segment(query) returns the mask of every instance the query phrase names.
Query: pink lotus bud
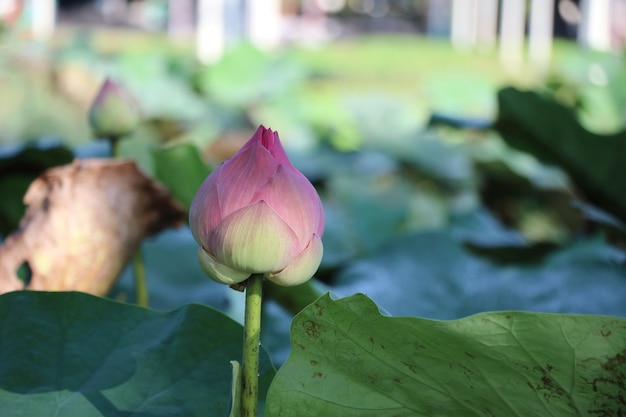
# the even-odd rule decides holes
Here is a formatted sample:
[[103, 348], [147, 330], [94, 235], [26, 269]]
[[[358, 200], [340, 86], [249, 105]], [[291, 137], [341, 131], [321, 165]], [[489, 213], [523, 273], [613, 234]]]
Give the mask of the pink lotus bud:
[[89, 122], [95, 134], [100, 137], [113, 138], [117, 138], [131, 133], [139, 123], [139, 112], [135, 101], [131, 95], [119, 85], [107, 78], [102, 85], [93, 102], [89, 112]]
[[232, 285], [243, 281], [253, 274], [262, 274], [275, 283], [287, 286], [300, 284], [311, 278], [319, 266], [323, 251], [321, 240], [324, 227], [324, 213], [320, 199], [315, 189], [305, 176], [292, 166], [282, 146], [277, 133], [261, 125], [254, 135], [236, 154], [213, 171], [200, 187], [190, 207], [190, 225], [195, 240], [200, 244], [199, 257], [202, 268], [212, 279], [225, 284]]

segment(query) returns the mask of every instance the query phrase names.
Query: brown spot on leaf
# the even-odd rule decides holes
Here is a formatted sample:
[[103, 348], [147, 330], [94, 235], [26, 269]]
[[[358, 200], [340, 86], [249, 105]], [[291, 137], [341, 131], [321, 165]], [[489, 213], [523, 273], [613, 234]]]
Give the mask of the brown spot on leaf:
[[417, 374], [417, 369], [416, 365], [410, 363], [406, 361], [402, 361], [402, 363], [406, 366], [409, 371], [415, 374]]
[[380, 378], [379, 374], [375, 373], [370, 373], [372, 374], [366, 374], [367, 379], [371, 385], [375, 385], [379, 383]]
[[28, 207], [17, 231], [9, 235], [0, 249], [0, 293], [24, 289], [24, 284], [15, 273], [20, 265], [26, 263], [31, 267], [32, 277], [26, 289], [54, 291], [80, 291], [104, 296], [114, 283], [142, 240], [166, 228], [179, 225], [185, 214], [183, 207], [172, 198], [167, 189], [142, 173], [134, 162], [108, 159], [84, 159], [46, 171], [31, 184], [24, 198], [24, 202]]
[[562, 398], [564, 397], [569, 398], [570, 395], [548, 374], [549, 371], [540, 366], [536, 366], [532, 368], [532, 372], [540, 374], [539, 380], [533, 383], [529, 382], [527, 383], [530, 388], [543, 397], [545, 401], [549, 402], [552, 398]]
[[495, 415], [491, 409], [485, 407], [480, 410], [480, 411], [485, 415], [494, 417]]
[[314, 360], [310, 360], [310, 364], [313, 366], [315, 366], [319, 365], [319, 361]]
[[425, 348], [425, 344], [424, 346], [423, 344], [419, 342], [415, 342], [414, 341], [413, 346], [416, 350], [423, 349]]
[[315, 378], [319, 378], [323, 377], [323, 374], [320, 372], [313, 372], [312, 377]]
[[311, 320], [308, 320], [303, 323], [304, 330], [307, 336], [312, 339], [316, 339], [319, 337], [320, 333], [320, 328], [321, 328], [320, 324]]
[[[626, 348], [616, 355], [608, 358], [601, 364], [602, 374], [593, 379], [591, 383], [593, 391], [597, 394], [597, 400], [595, 405], [599, 408], [590, 411], [591, 414], [602, 415], [607, 415], [626, 416]], [[609, 414], [600, 414], [600, 412], [606, 412]]]
[[315, 306], [316, 312], [315, 314], [318, 316], [322, 316], [325, 308], [325, 306], [317, 303], [313, 306]]

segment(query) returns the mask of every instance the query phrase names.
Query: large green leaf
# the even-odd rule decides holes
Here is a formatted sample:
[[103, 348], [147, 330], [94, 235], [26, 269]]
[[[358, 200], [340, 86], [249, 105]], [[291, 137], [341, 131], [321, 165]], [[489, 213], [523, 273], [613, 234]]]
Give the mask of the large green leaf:
[[626, 364], [626, 320], [604, 316], [547, 314], [516, 312], [484, 313], [453, 321], [436, 321], [407, 317], [388, 317], [381, 315], [375, 304], [361, 294], [334, 301], [326, 294], [295, 317], [292, 327], [292, 354], [277, 374], [268, 393], [267, 416], [396, 416], [568, 416], [623, 415], [626, 411], [623, 399]]
[[[241, 356], [242, 327], [220, 313], [205, 306], [192, 304], [167, 312], [158, 312], [107, 300], [81, 293], [56, 293], [16, 292], [0, 296], [0, 401], [3, 417], [22, 416], [79, 416], [83, 417], [144, 416], [226, 416], [229, 410], [232, 374], [230, 360], [238, 360]], [[262, 400], [275, 371], [266, 354], [262, 351], [260, 371]]]
[[542, 160], [559, 165], [564, 169], [592, 203], [607, 210], [622, 220], [626, 220], [626, 176], [618, 175], [622, 170], [624, 154], [626, 156], [626, 131], [608, 135], [601, 135], [590, 132], [581, 126], [573, 110], [567, 108], [536, 93], [519, 91], [513, 88], [505, 88], [499, 92], [499, 114], [496, 126], [507, 143], [522, 150], [530, 152]]

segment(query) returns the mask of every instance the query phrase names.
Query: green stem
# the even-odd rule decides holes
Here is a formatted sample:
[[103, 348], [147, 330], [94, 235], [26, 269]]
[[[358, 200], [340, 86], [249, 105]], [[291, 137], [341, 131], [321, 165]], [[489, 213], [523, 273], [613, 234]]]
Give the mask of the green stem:
[[133, 273], [135, 281], [136, 299], [137, 305], [144, 307], [148, 307], [149, 301], [149, 297], [148, 293], [144, 262], [143, 258], [143, 254], [140, 246], [135, 252], [133, 256]]
[[[139, 306], [148, 307], [149, 299], [143, 254], [140, 247], [138, 247], [135, 252], [132, 259], [134, 280], [135, 281], [136, 301]], [[117, 136], [111, 136], [107, 138], [111, 147], [111, 158], [120, 158], [121, 156], [120, 143], [121, 137]]]
[[258, 388], [259, 356], [261, 325], [261, 313], [262, 283], [263, 275], [258, 274], [254, 274], [247, 280], [245, 307], [242, 376], [241, 417], [256, 417], [258, 412]]
[[111, 148], [111, 156], [114, 158], [120, 158], [121, 156], [120, 145], [119, 147], [120, 141], [120, 137], [118, 136], [112, 136], [108, 138]]

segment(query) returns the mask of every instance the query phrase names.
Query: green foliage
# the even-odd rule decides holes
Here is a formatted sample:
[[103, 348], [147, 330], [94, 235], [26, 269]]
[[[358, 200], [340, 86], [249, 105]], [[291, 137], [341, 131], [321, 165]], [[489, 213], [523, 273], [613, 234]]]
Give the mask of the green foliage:
[[[232, 374], [230, 360], [241, 358], [241, 326], [217, 311], [204, 306], [192, 304], [167, 312], [158, 312], [78, 293], [15, 292], [0, 296], [0, 402], [3, 416], [119, 416], [224, 416], [229, 412]], [[266, 353], [261, 351], [260, 388], [262, 401], [275, 372]]]
[[[513, 245], [516, 238], [501, 231], [480, 229], [472, 233], [469, 226], [455, 226], [449, 230], [412, 233], [398, 238], [384, 248], [365, 258], [351, 263], [335, 275], [332, 290], [336, 295], [347, 296], [356, 292], [366, 293], [378, 304], [395, 316], [414, 316], [444, 319], [454, 319], [484, 311], [515, 310], [573, 313], [606, 314], [626, 317], [626, 306], [622, 301], [626, 298], [626, 291], [623, 253], [599, 239], [585, 240], [554, 251], [534, 263], [511, 262], [504, 266], [469, 252], [460, 240], [473, 241], [479, 236], [494, 245]], [[518, 243], [517, 248], [525, 247]]]
[[[48, 55], [24, 46], [12, 39], [10, 43], [3, 43], [0, 52], [0, 90], [2, 94], [0, 101], [0, 120], [2, 120], [2, 129], [0, 133], [0, 144], [10, 144], [14, 142], [33, 141], [43, 137], [50, 138], [59, 138], [72, 145], [84, 143], [90, 139], [89, 127], [86, 119], [74, 100], [65, 94], [60, 94], [53, 82], [47, 62]], [[29, 59], [20, 59], [25, 50], [29, 54]]]
[[626, 364], [626, 320], [599, 316], [541, 314], [512, 311], [480, 314], [455, 321], [436, 321], [406, 317], [388, 317], [381, 315], [375, 304], [364, 295], [357, 295], [334, 301], [326, 294], [296, 316], [292, 326], [292, 354], [277, 374], [268, 393], [267, 415], [272, 417], [336, 415], [347, 416], [458, 416], [532, 415], [563, 416], [622, 415], [626, 410], [623, 398]]
[[56, 145], [48, 147], [39, 148], [32, 146], [28, 146], [16, 152], [6, 156], [0, 157], [0, 200], [0, 236], [6, 235], [17, 228], [20, 220], [24, 214], [25, 208], [23, 201], [23, 197], [31, 182], [44, 171], [49, 168], [71, 162], [73, 158], [73, 152], [65, 146]]
[[293, 58], [285, 56], [272, 57], [247, 44], [243, 44], [230, 49], [222, 59], [214, 65], [206, 68], [199, 74], [197, 81], [199, 88], [207, 97], [224, 106], [231, 106], [240, 108], [263, 101], [268, 101], [282, 94], [287, 93], [294, 83], [303, 79], [306, 74]]
[[529, 152], [546, 162], [561, 166], [595, 205], [602, 207], [622, 220], [626, 221], [626, 195], [623, 191], [626, 187], [626, 177], [616, 174], [622, 169], [622, 157], [626, 152], [626, 131], [610, 135], [601, 135], [590, 132], [581, 126], [572, 110], [532, 92], [522, 92], [512, 88], [506, 88], [499, 92], [499, 114], [496, 127], [510, 145]]
[[[614, 127], [623, 110], [623, 65], [605, 57], [589, 57], [574, 48], [555, 47], [555, 67], [561, 71], [543, 95], [496, 88], [508, 79], [492, 54], [461, 55], [446, 44], [418, 38], [371, 37], [267, 55], [247, 45], [231, 49], [220, 63], [201, 67], [187, 50], [175, 50], [160, 37], [151, 44], [95, 32], [59, 52], [50, 69], [27, 71], [3, 55], [0, 70], [5, 77], [0, 113], [4, 128], [1, 140], [25, 140], [59, 133], [71, 145], [89, 140], [83, 115], [72, 102], [89, 103], [84, 95], [95, 72], [105, 71], [133, 92], [145, 117], [135, 134], [120, 141], [121, 156], [134, 159], [187, 207], [213, 164], [230, 151], [230, 136], [241, 140], [260, 123], [279, 131], [293, 164], [312, 180], [321, 193], [327, 217], [324, 259], [316, 280], [294, 289], [266, 286], [262, 342], [279, 364], [289, 356], [289, 326], [294, 315], [327, 290], [344, 297], [363, 292], [396, 317], [383, 317], [372, 302], [360, 295], [336, 301], [326, 296], [309, 305], [293, 322], [293, 353], [274, 380], [268, 405], [270, 415], [490, 415], [577, 415], [595, 415], [604, 411], [625, 412], [615, 398], [624, 369], [624, 320], [619, 318], [514, 312], [484, 313], [453, 321], [432, 321], [414, 316], [449, 320], [487, 311], [513, 310], [626, 316], [625, 237], [591, 233], [581, 213], [594, 222], [622, 228], [598, 207], [624, 220], [626, 208], [619, 165], [624, 135], [587, 132], [588, 125]], [[205, 279], [196, 260], [197, 245], [186, 226], [143, 242], [151, 304], [158, 312], [79, 294], [12, 293], [0, 296], [0, 407], [7, 416], [20, 415], [227, 415], [233, 373], [229, 361], [241, 359], [241, 327], [202, 303], [241, 318], [242, 295]], [[23, 211], [22, 196], [29, 182], [43, 169], [70, 161], [73, 153], [64, 148], [60, 152], [32, 148], [35, 166], [25, 159], [0, 159], [0, 234], [14, 229]], [[109, 297], [133, 301], [135, 290], [128, 270]], [[589, 85], [588, 74], [600, 67], [608, 78], [607, 86]], [[264, 351], [262, 388], [265, 393], [274, 373]], [[427, 124], [432, 111], [456, 127]], [[93, 148], [77, 147], [74, 154], [86, 156]], [[94, 53], [91, 47], [103, 48], [107, 55]], [[491, 124], [499, 105], [496, 129]]]
[[168, 187], [171, 191], [174, 197], [188, 209], [197, 191], [204, 180], [209, 175], [210, 170], [202, 160], [199, 154], [198, 148], [190, 144], [180, 144], [176, 145], [156, 148], [152, 150], [154, 173], [156, 178]]

